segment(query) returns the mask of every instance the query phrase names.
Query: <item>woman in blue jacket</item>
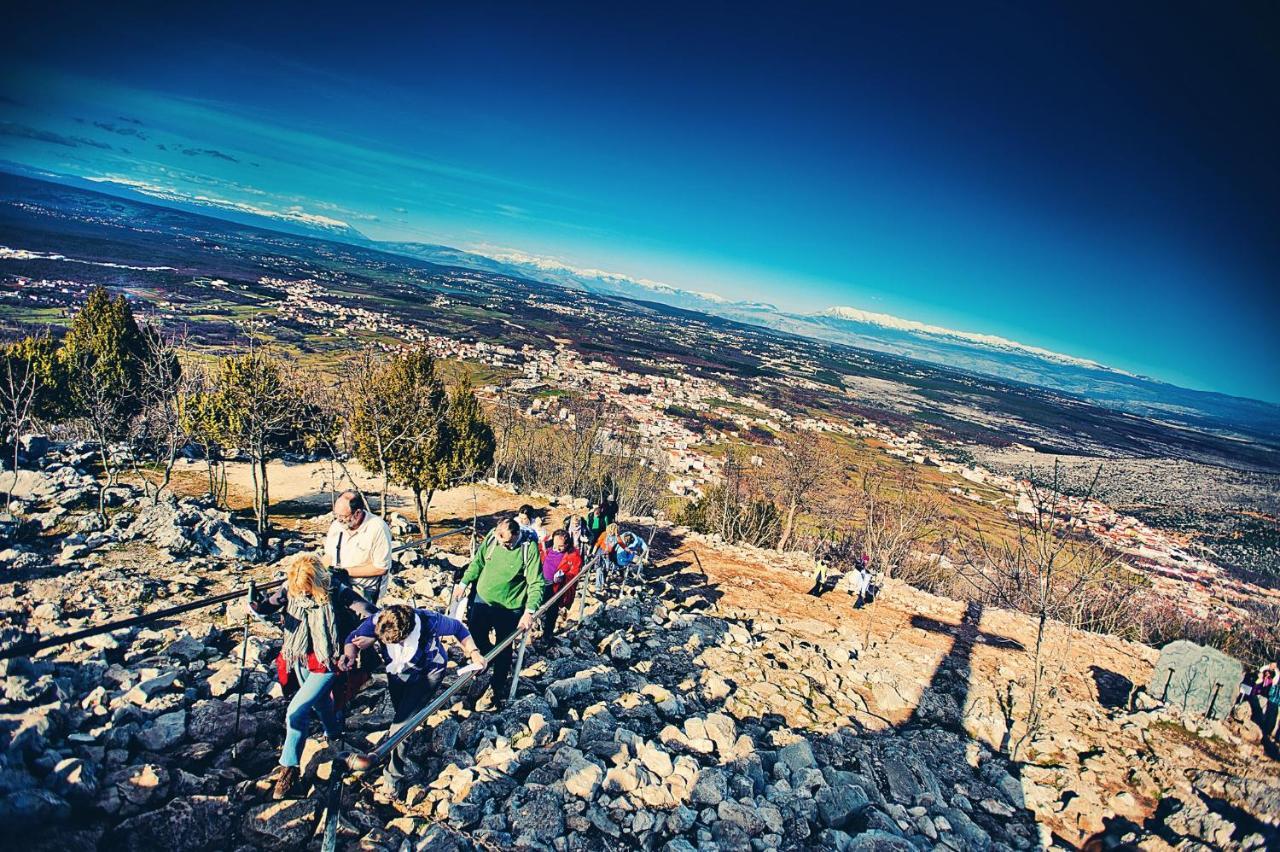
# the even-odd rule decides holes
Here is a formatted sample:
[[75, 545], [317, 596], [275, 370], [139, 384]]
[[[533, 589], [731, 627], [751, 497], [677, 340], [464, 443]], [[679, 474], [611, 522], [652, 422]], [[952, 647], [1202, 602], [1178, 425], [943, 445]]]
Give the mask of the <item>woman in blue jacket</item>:
[[[370, 647], [376, 648], [384, 664], [388, 679], [388, 690], [393, 708], [393, 723], [390, 733], [394, 734], [408, 718], [432, 699], [444, 676], [448, 659], [440, 638], [449, 636], [460, 642], [471, 663], [483, 669], [486, 664], [465, 625], [458, 620], [424, 609], [416, 609], [403, 605], [392, 605], [367, 618], [348, 635], [338, 667], [345, 671], [357, 666], [360, 651]], [[391, 752], [384, 769], [383, 781], [394, 789], [398, 788], [405, 771], [405, 743]]]

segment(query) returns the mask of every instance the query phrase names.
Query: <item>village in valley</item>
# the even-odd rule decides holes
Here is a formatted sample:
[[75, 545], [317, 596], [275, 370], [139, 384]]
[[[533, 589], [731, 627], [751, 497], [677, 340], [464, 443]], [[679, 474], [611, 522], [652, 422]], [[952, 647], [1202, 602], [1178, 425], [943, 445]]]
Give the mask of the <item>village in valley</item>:
[[[393, 313], [335, 299], [331, 289], [311, 279], [291, 280], [264, 278], [259, 283], [285, 292], [285, 298], [261, 307], [245, 326], [267, 333], [275, 325], [301, 326], [340, 340], [370, 335], [380, 340], [426, 345], [436, 357], [483, 365], [510, 377], [503, 383], [478, 389], [491, 403], [508, 396], [528, 401], [523, 413], [531, 419], [572, 426], [575, 415], [561, 400], [571, 396], [591, 397], [616, 407], [639, 436], [643, 449], [666, 468], [669, 490], [678, 497], [699, 498], [719, 478], [724, 460], [709, 449], [722, 442], [761, 441], [790, 429], [834, 433], [850, 437], [904, 463], [932, 468], [949, 482], [944, 491], [955, 498], [989, 504], [1013, 515], [1035, 513], [1027, 477], [994, 472], [977, 464], [956, 461], [958, 443], [950, 447], [910, 429], [900, 432], [866, 418], [835, 419], [806, 416], [794, 417], [756, 397], [738, 393], [726, 382], [689, 373], [677, 359], [651, 360], [646, 371], [624, 371], [605, 359], [583, 357], [569, 340], [546, 336], [544, 346], [525, 342], [518, 349], [504, 344], [432, 334], [419, 323], [398, 318]], [[1086, 533], [1121, 555], [1125, 564], [1153, 582], [1155, 589], [1189, 613], [1201, 617], [1212, 614], [1230, 621], [1235, 604], [1250, 597], [1280, 601], [1280, 592], [1239, 580], [1196, 551], [1187, 536], [1156, 529], [1092, 497], [1063, 493], [1052, 507], [1069, 528]], [[555, 310], [585, 324], [595, 322], [590, 305], [573, 307], [528, 293], [524, 302], [529, 311]], [[798, 372], [795, 382], [818, 387], [803, 375], [817, 370], [801, 353], [774, 354]], [[713, 415], [719, 427], [700, 425], [671, 411]], [[173, 307], [162, 302], [139, 309], [163, 314]], [[447, 308], [447, 297], [437, 295], [429, 307]], [[1030, 448], [1015, 444], [1009, 449], [1034, 452]]]
[[[516, 347], [473, 337], [432, 334], [427, 323], [336, 295], [347, 286], [342, 280], [262, 278], [257, 283], [282, 297], [265, 301], [239, 321], [245, 332], [267, 336], [286, 328], [338, 342], [372, 339], [385, 349], [422, 344], [437, 357], [491, 368], [506, 379], [477, 389], [492, 404], [503, 398], [523, 399], [526, 418], [572, 426], [575, 414], [563, 401], [574, 396], [600, 400], [620, 411], [653, 461], [664, 467], [672, 494], [696, 500], [719, 478], [724, 460], [711, 449], [720, 443], [749, 442], [765, 445], [787, 429], [845, 435], [905, 464], [930, 467], [949, 482], [943, 489], [954, 498], [990, 504], [1012, 515], [1034, 513], [1028, 478], [957, 460], [964, 445], [927, 438], [912, 428], [901, 431], [867, 418], [796, 417], [752, 395], [739, 392], [729, 374], [705, 376], [687, 370], [677, 358], [649, 359], [643, 371], [621, 369], [609, 360], [582, 355], [570, 340], [543, 334]], [[1252, 596], [1280, 600], [1280, 593], [1237, 579], [1195, 549], [1188, 536], [1154, 528], [1092, 497], [1063, 493], [1054, 508], [1069, 528], [1085, 532], [1121, 555], [1126, 564], [1152, 581], [1157, 590], [1194, 615], [1216, 614], [1230, 620], [1234, 603]], [[86, 285], [75, 280], [22, 279], [18, 288], [3, 295], [31, 307], [63, 305], [86, 292]], [[606, 317], [595, 314], [590, 303], [571, 304], [530, 292], [523, 298], [523, 310], [556, 312], [609, 333]], [[774, 352], [764, 355], [788, 363], [796, 386], [820, 389], [807, 375], [818, 368], [800, 352]], [[138, 298], [138, 313], [171, 323], [182, 320], [182, 303], [160, 298], [151, 302]], [[234, 285], [217, 278], [191, 282], [216, 294], [233, 292]], [[451, 303], [446, 294], [427, 298], [426, 309], [447, 310]], [[5, 248], [5, 257], [32, 258], [35, 253]], [[452, 283], [465, 287], [472, 275], [461, 271]], [[1011, 451], [1034, 452], [1030, 447], [1012, 444]], [[696, 419], [709, 414], [715, 425]], [[856, 384], [846, 392], [857, 396]]]

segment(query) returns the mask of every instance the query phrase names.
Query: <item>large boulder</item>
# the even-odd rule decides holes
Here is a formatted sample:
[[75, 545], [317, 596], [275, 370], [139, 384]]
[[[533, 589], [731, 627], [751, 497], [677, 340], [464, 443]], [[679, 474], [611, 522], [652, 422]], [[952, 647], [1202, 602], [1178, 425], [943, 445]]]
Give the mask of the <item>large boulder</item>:
[[181, 742], [186, 732], [186, 710], [176, 710], [156, 717], [138, 733], [136, 739], [143, 749], [153, 752], [161, 752], [173, 747]]
[[266, 803], [250, 809], [242, 821], [243, 837], [253, 845], [263, 848], [293, 848], [301, 846], [314, 832], [318, 819], [320, 804], [317, 799], [298, 799]]
[[115, 831], [120, 843], [131, 852], [150, 852], [154, 850], [197, 850], [209, 848], [223, 848], [227, 842], [228, 824], [232, 810], [226, 797], [197, 795], [173, 800], [160, 809], [133, 817], [120, 824]]
[[255, 532], [236, 526], [229, 513], [210, 507], [203, 507], [191, 499], [176, 500], [170, 495], [164, 495], [158, 502], [146, 504], [123, 537], [127, 539], [143, 539], [175, 556], [205, 555], [238, 560], [253, 560], [258, 554], [258, 539]]
[[563, 776], [563, 782], [568, 793], [590, 801], [594, 799], [600, 788], [604, 774], [603, 770], [597, 765], [582, 758], [577, 758], [568, 765]]
[[[236, 713], [234, 704], [215, 699], [199, 701], [191, 707], [187, 720], [187, 735], [193, 742], [204, 743], [217, 747], [226, 745], [236, 738]], [[256, 731], [256, 721], [249, 713], [242, 713], [240, 717], [239, 738], [252, 737]]]
[[844, 829], [870, 802], [862, 787], [851, 784], [844, 784], [834, 787], [826, 787], [819, 791], [816, 798], [818, 816], [822, 825], [829, 828]]
[[11, 830], [19, 830], [35, 828], [64, 821], [70, 816], [71, 808], [65, 800], [51, 791], [39, 789], [27, 789], [16, 791], [0, 798], [0, 829]]
[[528, 841], [545, 844], [549, 844], [565, 834], [564, 802], [548, 788], [532, 792], [510, 811], [511, 833], [515, 835], [520, 845], [527, 845]]

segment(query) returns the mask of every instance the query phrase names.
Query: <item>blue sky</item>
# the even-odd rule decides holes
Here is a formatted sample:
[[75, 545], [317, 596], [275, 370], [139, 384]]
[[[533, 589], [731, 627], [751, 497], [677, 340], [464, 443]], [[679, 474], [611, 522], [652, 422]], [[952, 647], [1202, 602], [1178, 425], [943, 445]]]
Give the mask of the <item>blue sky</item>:
[[1033, 13], [1015, 4], [932, 9], [929, 15], [852, 10], [845, 4], [628, 6], [542, 4], [526, 10], [472, 3], [465, 9], [282, 3], [179, 10], [169, 4], [129, 4], [129, 10], [52, 3], [17, 16], [1, 66], [0, 161], [314, 220], [344, 222], [375, 238], [434, 242], [491, 252], [519, 252], [804, 311], [845, 304], [957, 329], [995, 334], [1189, 386], [1280, 401], [1280, 286], [1280, 165], [1280, 59], [1265, 41], [1277, 20], [1192, 6], [1121, 10], [1112, 5]]

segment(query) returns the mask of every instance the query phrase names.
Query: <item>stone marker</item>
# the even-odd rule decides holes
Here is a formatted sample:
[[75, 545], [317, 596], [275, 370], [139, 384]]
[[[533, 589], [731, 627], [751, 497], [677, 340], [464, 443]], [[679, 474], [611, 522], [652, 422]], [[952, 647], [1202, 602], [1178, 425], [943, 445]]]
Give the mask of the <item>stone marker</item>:
[[1147, 690], [1149, 694], [1185, 711], [1213, 718], [1222, 718], [1230, 709], [1244, 676], [1243, 667], [1239, 661], [1220, 651], [1185, 640], [1178, 640], [1163, 647]]

